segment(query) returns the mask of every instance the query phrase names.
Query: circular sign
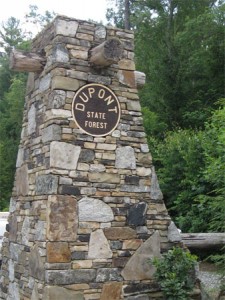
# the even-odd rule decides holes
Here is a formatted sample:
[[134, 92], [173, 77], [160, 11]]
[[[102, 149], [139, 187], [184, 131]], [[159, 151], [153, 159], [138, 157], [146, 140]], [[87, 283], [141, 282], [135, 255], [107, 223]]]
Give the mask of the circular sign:
[[100, 84], [87, 84], [79, 89], [76, 93], [73, 100], [72, 111], [74, 119], [79, 128], [80, 128], [86, 133], [90, 135], [97, 136], [104, 136], [110, 134], [117, 126], [120, 119], [120, 114], [121, 114], [119, 102], [115, 94], [107, 87]]

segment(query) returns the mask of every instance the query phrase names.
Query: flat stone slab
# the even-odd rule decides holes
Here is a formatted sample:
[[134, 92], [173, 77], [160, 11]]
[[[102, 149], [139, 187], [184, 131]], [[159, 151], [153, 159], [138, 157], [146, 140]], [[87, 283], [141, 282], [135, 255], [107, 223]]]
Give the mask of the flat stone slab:
[[76, 146], [69, 143], [54, 141], [50, 144], [50, 167], [60, 168], [62, 169], [75, 170], [77, 166], [77, 162], [81, 151], [81, 147], [80, 146]]
[[156, 231], [145, 242], [140, 246], [129, 260], [125, 266], [121, 274], [125, 280], [131, 280], [133, 281], [138, 280], [153, 279], [154, 271], [155, 273], [155, 268], [151, 262], [150, 263], [150, 259], [156, 257], [160, 257], [160, 236], [158, 231]]
[[94, 269], [85, 269], [81, 270], [76, 269], [78, 270], [47, 270], [45, 273], [45, 279], [48, 284], [55, 285], [65, 285], [79, 283], [88, 283], [94, 281], [96, 277], [96, 270]]
[[113, 212], [110, 206], [102, 201], [101, 200], [87, 197], [81, 199], [78, 203], [79, 211], [79, 221], [84, 221], [105, 222], [109, 222], [113, 220], [114, 218]]
[[77, 212], [77, 200], [72, 196], [57, 195], [53, 195], [48, 197], [47, 216], [47, 238], [51, 241], [72, 241], [76, 240], [77, 234], [78, 223]]
[[112, 252], [109, 245], [108, 241], [105, 236], [102, 229], [100, 229], [91, 233], [89, 245], [88, 258], [91, 259], [103, 259], [112, 258]]
[[82, 293], [67, 289], [62, 287], [56, 286], [46, 286], [44, 290], [44, 294], [43, 299], [48, 300], [83, 300], [84, 298], [83, 294]]

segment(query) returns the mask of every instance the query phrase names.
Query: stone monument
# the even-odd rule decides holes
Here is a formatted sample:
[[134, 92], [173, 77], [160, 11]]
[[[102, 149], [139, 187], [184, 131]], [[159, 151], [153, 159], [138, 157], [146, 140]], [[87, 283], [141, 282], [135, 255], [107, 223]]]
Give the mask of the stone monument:
[[20, 145], [17, 159], [15, 181], [10, 206], [9, 224], [4, 238], [2, 250], [1, 299], [46, 300], [89, 300], [94, 299], [109, 300], [160, 299], [162, 295], [153, 275], [155, 270], [150, 259], [159, 256], [173, 245], [168, 239], [168, 227], [171, 222], [160, 191], [144, 131], [138, 88], [143, 84], [144, 76], [135, 70], [134, 55], [134, 35], [132, 31], [118, 29], [62, 16], [58, 16], [33, 40], [32, 53], [13, 52], [11, 59], [11, 69], [29, 72]]

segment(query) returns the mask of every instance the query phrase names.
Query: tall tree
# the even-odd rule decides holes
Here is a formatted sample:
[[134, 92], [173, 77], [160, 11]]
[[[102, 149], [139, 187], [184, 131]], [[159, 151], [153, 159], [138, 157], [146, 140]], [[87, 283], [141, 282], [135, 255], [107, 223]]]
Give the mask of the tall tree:
[[124, 8], [124, 28], [129, 30], [131, 28], [130, 23], [130, 1], [128, 0], [123, 0], [125, 1]]
[[[137, 68], [146, 73], [147, 79], [147, 83], [140, 93], [142, 106], [146, 106], [160, 117], [161, 121], [166, 122], [170, 129], [180, 126], [184, 128], [193, 127], [200, 127], [204, 124], [218, 98], [224, 96], [224, 1], [208, 0], [192, 0], [188, 1], [178, 0], [141, 0], [139, 1], [129, 1], [130, 17], [130, 23], [135, 33], [135, 49]], [[123, 22], [124, 16], [125, 2], [121, 0], [116, 2], [117, 11], [111, 14], [111, 18], [119, 27]]]
[[8, 56], [9, 55], [12, 48], [19, 45], [25, 40], [26, 36], [24, 32], [21, 27], [20, 22], [19, 20], [13, 17], [10, 17], [4, 24], [4, 21], [1, 25], [0, 32], [0, 47], [3, 47]]
[[[142, 21], [138, 23], [136, 33], [136, 50], [137, 64], [138, 68], [146, 73], [147, 77], [147, 83], [140, 93], [143, 106], [148, 106], [151, 110], [155, 112], [168, 124], [169, 128], [173, 128], [177, 126], [186, 127], [201, 127], [209, 115], [209, 111], [213, 108], [217, 100], [224, 95], [224, 37], [224, 27], [221, 15], [222, 11], [224, 12], [224, 4], [218, 7], [212, 6], [212, 1], [189, 1], [184, 3], [184, 1], [169, 1], [162, 11], [162, 9], [158, 10], [156, 17], [146, 18], [144, 22]], [[194, 5], [201, 2], [202, 6]]]
[[3, 101], [4, 95], [9, 89], [12, 82], [12, 80], [15, 75], [15, 73], [9, 69], [9, 56], [11, 51], [13, 47], [20, 48], [26, 48], [24, 47], [26, 36], [20, 25], [20, 21], [19, 20], [14, 18], [15, 17], [10, 17], [6, 22], [1, 24], [0, 31], [0, 47], [2, 47], [4, 51], [4, 53], [0, 59], [0, 101]]

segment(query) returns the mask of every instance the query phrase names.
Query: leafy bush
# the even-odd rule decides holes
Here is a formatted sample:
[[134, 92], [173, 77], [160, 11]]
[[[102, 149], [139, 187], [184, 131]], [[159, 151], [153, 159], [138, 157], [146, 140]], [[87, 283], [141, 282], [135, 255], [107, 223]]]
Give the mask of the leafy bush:
[[192, 130], [180, 130], [176, 132], [167, 132], [164, 141], [159, 141], [149, 138], [149, 147], [152, 154], [157, 173], [166, 204], [170, 214], [180, 229], [184, 232], [197, 232], [206, 230], [207, 223], [204, 221], [210, 217], [208, 216], [202, 217], [202, 211], [206, 215], [205, 205], [196, 201], [197, 195], [207, 193], [209, 187], [202, 173], [204, 169], [202, 138], [202, 132], [196, 132]]
[[195, 276], [190, 276], [194, 273], [197, 257], [193, 255], [179, 247], [174, 247], [165, 254], [162, 259], [156, 258], [153, 261], [154, 266], [156, 267], [156, 271], [154, 275], [158, 283], [160, 284], [162, 292], [167, 300], [184, 300], [189, 299], [189, 293], [193, 290], [195, 282]]
[[145, 131], [147, 135], [152, 137], [152, 136], [160, 138], [163, 138], [165, 133], [167, 129], [167, 126], [165, 122], [162, 122], [157, 114], [157, 113], [150, 111], [147, 107], [143, 107], [142, 109], [144, 125]]
[[207, 232], [211, 231], [218, 232], [224, 232], [225, 228], [224, 218], [225, 204], [225, 197], [225, 101], [223, 98], [219, 103], [220, 107], [212, 113], [212, 115], [205, 124], [205, 130], [200, 131], [190, 130], [167, 131], [163, 140], [150, 136], [148, 138], [149, 147], [152, 154], [160, 184], [164, 197], [166, 205], [172, 218], [179, 228], [184, 232]]
[[206, 124], [203, 147], [204, 151], [204, 158], [205, 162], [204, 177], [211, 185], [211, 189], [207, 196], [207, 200], [209, 204], [208, 209], [212, 211], [213, 217], [210, 223], [210, 231], [215, 231], [224, 232], [225, 230], [224, 214], [225, 208], [225, 166], [225, 99], [219, 100], [220, 108], [214, 111], [213, 115]]

